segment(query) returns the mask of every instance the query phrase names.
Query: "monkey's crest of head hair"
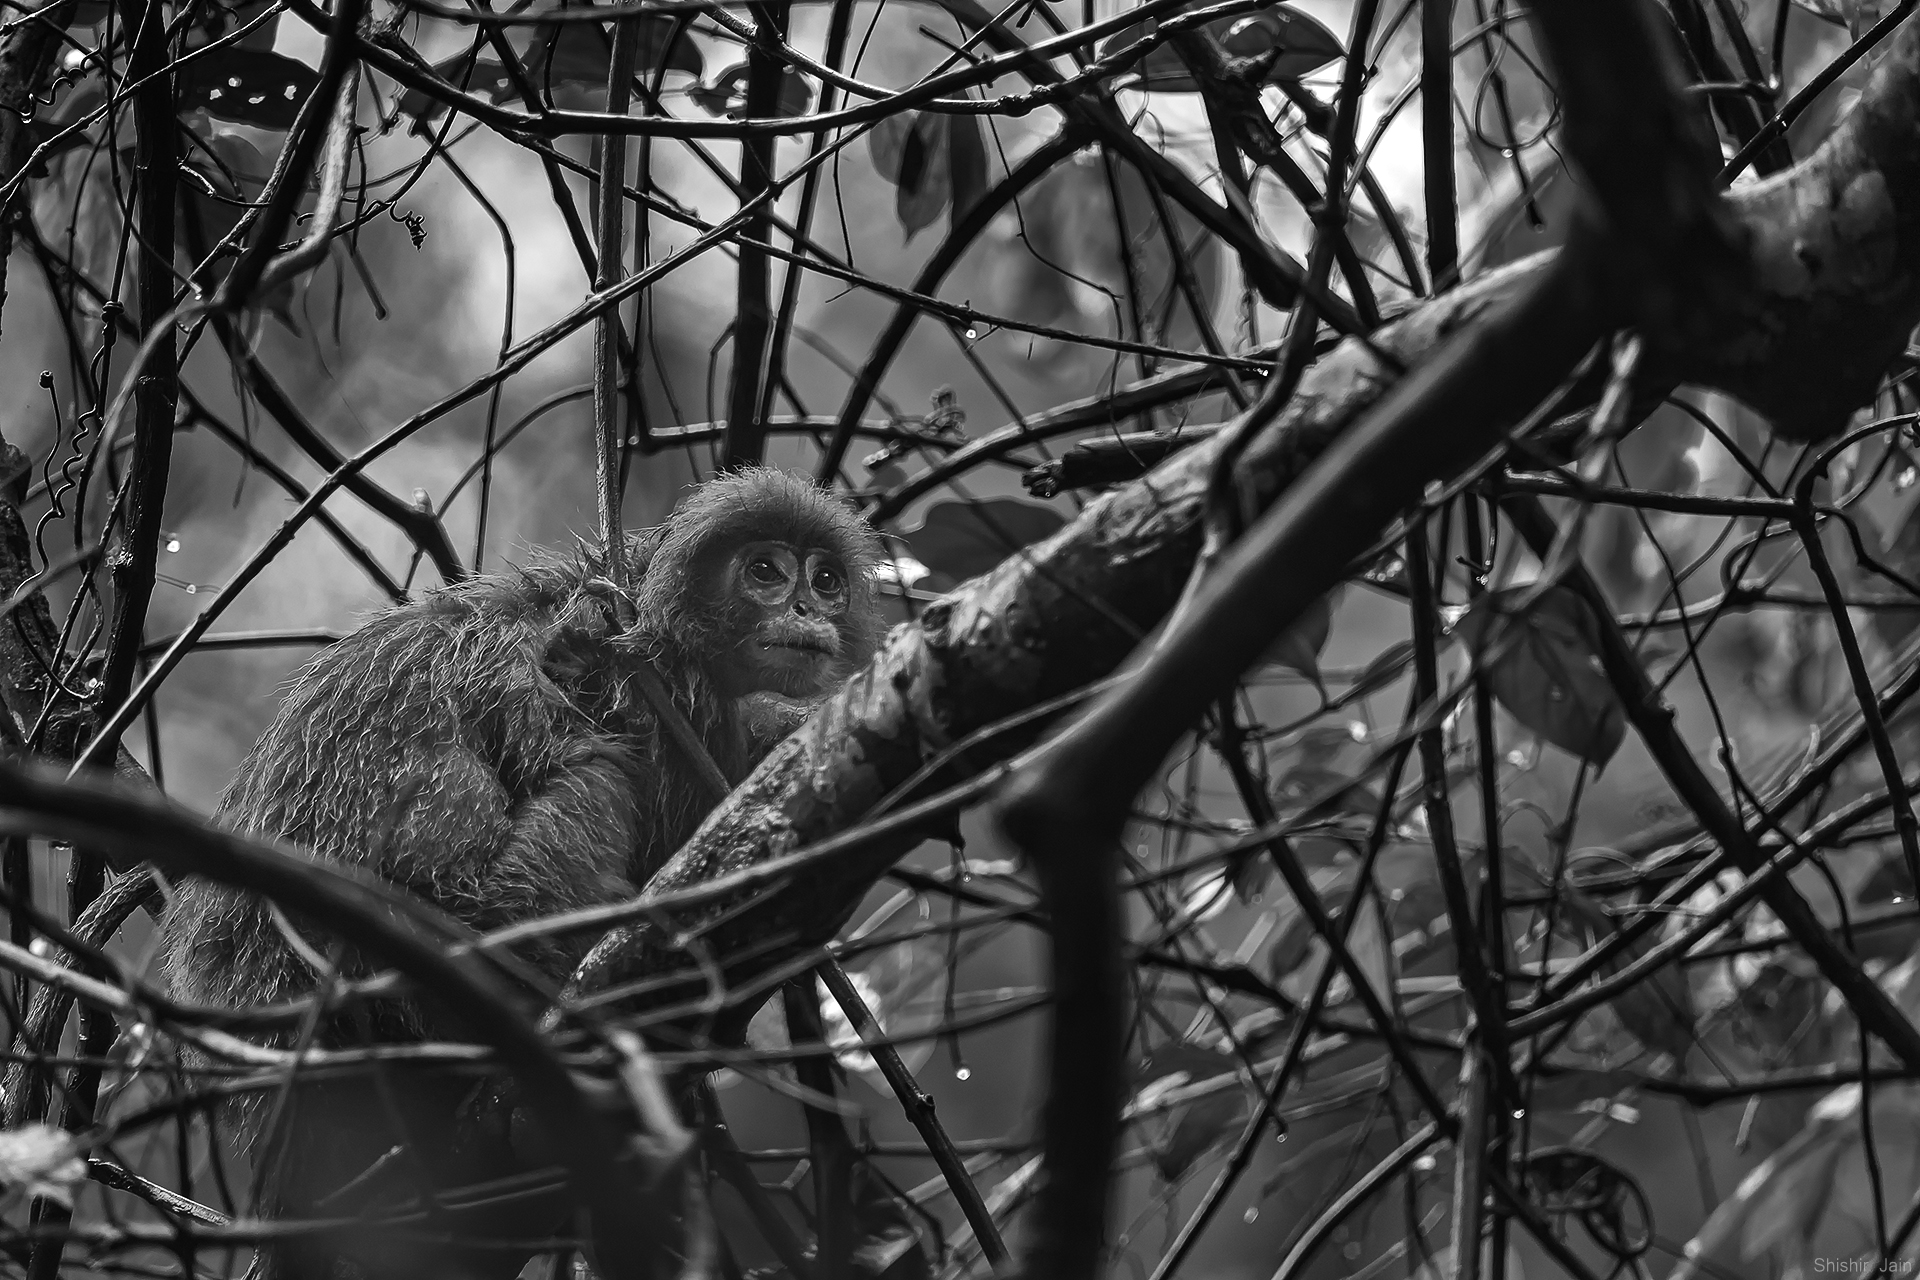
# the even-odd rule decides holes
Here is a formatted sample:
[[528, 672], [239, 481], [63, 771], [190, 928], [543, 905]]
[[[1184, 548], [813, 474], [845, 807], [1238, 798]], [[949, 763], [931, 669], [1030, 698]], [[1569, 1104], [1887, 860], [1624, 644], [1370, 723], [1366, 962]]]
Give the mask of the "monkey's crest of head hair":
[[[665, 523], [638, 539], [635, 599], [639, 630], [686, 650], [718, 638], [702, 634], [703, 626], [719, 623], [710, 598], [722, 560], [742, 543], [767, 539], [829, 551], [841, 559], [847, 571], [850, 596], [848, 618], [872, 619], [874, 571], [884, 556], [880, 541], [870, 526], [848, 506], [807, 479], [768, 468], [752, 468], [714, 478], [697, 488]], [[849, 658], [864, 662], [878, 636], [867, 636]]]

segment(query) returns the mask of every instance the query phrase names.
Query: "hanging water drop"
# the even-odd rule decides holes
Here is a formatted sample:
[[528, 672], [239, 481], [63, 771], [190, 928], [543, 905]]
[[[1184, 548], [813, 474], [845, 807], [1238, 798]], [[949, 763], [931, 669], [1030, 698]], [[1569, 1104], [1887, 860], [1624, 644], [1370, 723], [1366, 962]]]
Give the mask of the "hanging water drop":
[[965, 1082], [970, 1080], [972, 1074], [969, 1067], [962, 1065], [955, 1070], [955, 1077], [958, 1081]]
[[1920, 468], [1910, 465], [1901, 469], [1897, 474], [1895, 480], [1895, 490], [1903, 491], [1913, 486], [1916, 480], [1920, 480]]
[[198, 591], [198, 585], [193, 583], [188, 583], [185, 587], [186, 594], [191, 595], [196, 595]]
[[969, 341], [975, 341], [978, 337], [977, 329], [970, 325], [965, 332], [965, 338]]
[[1250, 1225], [1256, 1223], [1259, 1217], [1259, 1209], [1256, 1207], [1248, 1207], [1243, 1214], [1243, 1221]]
[[165, 544], [165, 550], [169, 553], [178, 553], [181, 548], [181, 544], [180, 539], [176, 536], [170, 536]]

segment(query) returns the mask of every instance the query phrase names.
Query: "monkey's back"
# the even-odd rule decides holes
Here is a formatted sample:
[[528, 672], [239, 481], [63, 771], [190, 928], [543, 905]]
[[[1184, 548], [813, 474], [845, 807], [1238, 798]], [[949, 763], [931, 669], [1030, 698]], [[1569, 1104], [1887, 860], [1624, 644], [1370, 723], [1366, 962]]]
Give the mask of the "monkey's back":
[[[631, 892], [649, 849], [679, 823], [663, 809], [653, 717], [636, 701], [622, 672], [636, 657], [620, 645], [601, 600], [584, 589], [589, 567], [576, 563], [470, 582], [383, 614], [320, 655], [296, 678], [266, 731], [242, 763], [220, 806], [219, 820], [325, 859], [365, 867], [481, 930], [512, 922], [531, 908], [558, 909], [616, 899]], [[191, 879], [177, 886], [160, 928], [163, 960], [176, 996], [222, 1007], [289, 999], [314, 988], [318, 977], [288, 942], [263, 901]], [[571, 801], [601, 843], [539, 846], [551, 865], [529, 855], [549, 811]], [[535, 947], [527, 956], [558, 977], [571, 965], [573, 943]], [[303, 929], [314, 950], [326, 954], [328, 942]], [[363, 967], [349, 956], [342, 969], [350, 974]]]

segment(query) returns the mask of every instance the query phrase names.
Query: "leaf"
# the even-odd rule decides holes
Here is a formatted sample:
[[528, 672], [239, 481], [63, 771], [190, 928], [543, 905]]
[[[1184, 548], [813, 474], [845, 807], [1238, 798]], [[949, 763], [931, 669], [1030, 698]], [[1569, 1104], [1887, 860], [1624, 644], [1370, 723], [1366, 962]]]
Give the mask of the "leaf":
[[967, 212], [987, 188], [987, 157], [982, 127], [978, 116], [950, 114], [943, 117], [947, 123], [949, 135], [948, 150], [952, 217], [957, 220]]
[[[604, 95], [611, 59], [611, 37], [595, 24], [561, 24], [550, 38], [543, 36], [534, 43], [525, 59], [534, 84], [541, 88], [562, 84], [599, 91]], [[704, 57], [681, 23], [669, 16], [642, 17], [635, 75], [649, 84], [659, 70], [678, 72], [697, 78], [704, 73]]]
[[[1343, 55], [1344, 49], [1337, 37], [1325, 26], [1303, 12], [1281, 3], [1256, 13], [1219, 19], [1204, 25], [1231, 57], [1253, 57], [1280, 49], [1262, 82], [1270, 84], [1298, 80]], [[1198, 86], [1185, 62], [1170, 42], [1153, 48], [1134, 68], [1138, 80], [1134, 87], [1153, 92], [1198, 92]], [[1158, 30], [1156, 19], [1120, 30], [1100, 46], [1103, 57]]]
[[1344, 814], [1354, 814], [1370, 820], [1376, 817], [1382, 800], [1379, 794], [1345, 770], [1323, 762], [1303, 761], [1275, 779], [1272, 794], [1277, 810], [1298, 820], [1310, 817], [1337, 817]]
[[266, 129], [285, 130], [294, 123], [301, 106], [319, 80], [316, 72], [305, 64], [272, 52], [234, 47], [225, 47], [182, 64], [177, 74], [177, 104], [181, 112], [201, 108], [217, 118]]
[[[1696, 1017], [1687, 970], [1671, 963], [1616, 996], [1611, 1005], [1621, 1024], [1650, 1052], [1669, 1054], [1676, 1064], [1684, 1063], [1696, 1040], [1695, 1029]], [[1609, 975], [1635, 962], [1661, 940], [1657, 930], [1629, 945], [1603, 971]], [[1563, 898], [1578, 892], [1563, 886]], [[1595, 935], [1604, 937], [1610, 928]]]
[[851, 1214], [855, 1242], [850, 1252], [851, 1273], [862, 1280], [928, 1280], [933, 1271], [913, 1215], [888, 1189], [866, 1164], [858, 1166], [852, 1179]]
[[[1313, 951], [1318, 935], [1296, 899], [1289, 894], [1285, 903], [1276, 913], [1278, 920], [1266, 957], [1269, 979], [1277, 983], [1295, 971]], [[1309, 879], [1325, 907], [1331, 912], [1340, 912], [1351, 899], [1356, 882], [1357, 868], [1350, 862], [1338, 866], [1318, 869], [1310, 873]]]
[[53, 106], [40, 112], [26, 124], [27, 142], [31, 150], [49, 142], [57, 134], [63, 135], [38, 157], [31, 177], [46, 177], [48, 162], [67, 151], [89, 145], [93, 140], [88, 129], [63, 132], [104, 104], [107, 97], [101, 77], [90, 73], [75, 81], [65, 92], [56, 81], [57, 100]]
[[1263, 664], [1283, 667], [1296, 672], [1319, 684], [1318, 659], [1327, 642], [1331, 627], [1333, 602], [1339, 590], [1313, 601], [1287, 630], [1281, 633], [1263, 655], [1261, 660]]
[[902, 141], [896, 181], [896, 213], [910, 240], [915, 233], [936, 221], [951, 199], [951, 167], [948, 156], [951, 136], [941, 117], [920, 114], [913, 122]]
[[[1592, 618], [1584, 601], [1569, 589], [1553, 586], [1543, 591], [1531, 584], [1492, 591], [1476, 600], [1455, 626], [1453, 636], [1479, 664], [1495, 698], [1524, 726], [1539, 737], [1603, 768], [1624, 740], [1624, 711], [1597, 658]], [[1538, 593], [1523, 613], [1515, 611]]]
[[1014, 498], [999, 498], [968, 502], [945, 502], [931, 507], [919, 528], [902, 535], [914, 558], [955, 583], [986, 573], [1020, 549], [1044, 539], [1065, 526], [1066, 520], [1051, 508]]
[[[1390, 947], [1382, 925], [1381, 913], [1374, 899], [1370, 897], [1360, 903], [1358, 916], [1347, 935], [1346, 945], [1358, 968], [1377, 996], [1384, 1000], [1393, 992], [1394, 966]], [[1350, 986], [1343, 971], [1330, 987], [1329, 998], [1334, 1000], [1344, 999]]]
[[899, 183], [907, 140], [916, 128], [921, 117], [921, 112], [909, 109], [888, 115], [876, 123], [868, 135], [869, 152], [879, 176], [891, 183]]
[[1352, 701], [1372, 694], [1392, 684], [1405, 674], [1413, 656], [1413, 642], [1403, 641], [1390, 646], [1374, 658], [1354, 679], [1343, 695], [1343, 701]]
[[1883, 3], [1878, 0], [1794, 0], [1799, 7], [1824, 20], [1858, 33], [1877, 21], [1891, 5], [1891, 0]]
[[[1743, 1179], [1733, 1194], [1721, 1203], [1686, 1247], [1684, 1261], [1671, 1273], [1670, 1280], [1705, 1280], [1725, 1274], [1755, 1274], [1754, 1261], [1774, 1251], [1789, 1265], [1804, 1264], [1815, 1232], [1831, 1218], [1852, 1216], [1860, 1206], [1831, 1206], [1841, 1160], [1862, 1142], [1862, 1089], [1856, 1084], [1833, 1091], [1814, 1106], [1803, 1129]], [[1911, 1086], [1875, 1086], [1873, 1130], [1884, 1134], [1912, 1128], [1915, 1094]], [[1872, 1222], [1871, 1211], [1859, 1214], [1861, 1220]]]
[[[1899, 527], [1887, 540], [1879, 560], [1910, 581], [1920, 579], [1920, 504], [1915, 504]], [[1874, 609], [1871, 614], [1873, 624], [1887, 647], [1897, 651], [1920, 625], [1920, 606], [1913, 609]], [[1875, 578], [1876, 588], [1897, 593], [1901, 588], [1883, 579]]]
[[[431, 68], [436, 76], [456, 88], [498, 102], [513, 94], [514, 87], [502, 64], [489, 54], [474, 58], [461, 54], [436, 64]], [[446, 105], [418, 89], [409, 89], [398, 99], [397, 108], [402, 114], [423, 124], [431, 124], [447, 111]]]
[[[765, 1001], [750, 1021], [745, 1033], [746, 1047], [770, 1058], [776, 1058], [791, 1047], [783, 1000], [776, 998]], [[761, 1062], [753, 1073], [753, 1079], [772, 1075], [792, 1084], [797, 1084], [797, 1075], [790, 1061]], [[728, 1089], [748, 1077], [732, 1068], [721, 1068], [711, 1073], [710, 1080], [716, 1089]]]
[[[1238, 1129], [1250, 1112], [1244, 1088], [1236, 1087], [1209, 1094], [1172, 1108], [1170, 1129], [1154, 1155], [1155, 1165], [1166, 1180], [1176, 1180], [1201, 1156], [1229, 1132]], [[1186, 1042], [1168, 1042], [1154, 1051], [1141, 1073], [1144, 1087], [1158, 1092], [1198, 1084], [1224, 1074], [1238, 1074], [1238, 1060], [1221, 1051]]]
[[0, 1131], [0, 1187], [5, 1188], [0, 1204], [33, 1197], [45, 1197], [71, 1209], [73, 1188], [86, 1177], [86, 1167], [73, 1134], [41, 1122], [13, 1130]]
[[[751, 71], [749, 63], [740, 62], [719, 72], [710, 84], [696, 84], [688, 89], [688, 95], [711, 114], [738, 119], [746, 117], [748, 88]], [[788, 117], [806, 115], [813, 102], [811, 86], [801, 74], [789, 68], [784, 69], [780, 83], [775, 115]]]
[[[933, 1038], [916, 1039], [939, 1025], [944, 1018], [950, 970], [939, 943], [924, 937], [867, 951], [845, 965], [847, 975], [909, 1071], [917, 1070], [933, 1055]], [[878, 1091], [891, 1092], [880, 1069], [837, 1000], [823, 989], [820, 1003], [826, 1038], [841, 1064]]]

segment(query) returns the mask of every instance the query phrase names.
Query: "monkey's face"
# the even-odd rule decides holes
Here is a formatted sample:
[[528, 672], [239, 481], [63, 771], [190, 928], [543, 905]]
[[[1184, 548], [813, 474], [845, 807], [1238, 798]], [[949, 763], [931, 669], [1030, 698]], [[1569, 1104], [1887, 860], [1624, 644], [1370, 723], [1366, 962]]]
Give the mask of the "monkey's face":
[[722, 690], [734, 697], [758, 691], [805, 697], [820, 692], [832, 678], [845, 645], [841, 630], [850, 603], [847, 570], [837, 555], [769, 539], [743, 544], [731, 557], [726, 575], [727, 609], [736, 641], [715, 663]]

